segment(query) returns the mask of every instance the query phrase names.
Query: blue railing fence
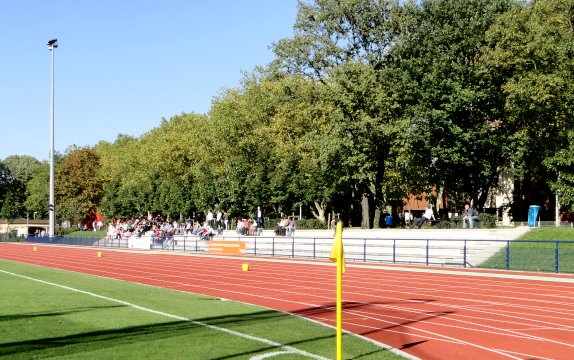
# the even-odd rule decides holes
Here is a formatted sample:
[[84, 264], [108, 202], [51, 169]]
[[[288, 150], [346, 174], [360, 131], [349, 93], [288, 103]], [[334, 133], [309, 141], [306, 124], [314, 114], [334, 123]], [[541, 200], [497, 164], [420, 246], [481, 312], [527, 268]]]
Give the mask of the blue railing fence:
[[[369, 238], [344, 238], [345, 257], [347, 261], [377, 263], [447, 266], [468, 268], [476, 267], [507, 270], [528, 270], [552, 272], [574, 272], [574, 240], [501, 240], [435, 239], [391, 239]], [[243, 236], [217, 236], [215, 240], [246, 241], [246, 255], [274, 257], [316, 259], [324, 260], [329, 258], [333, 241], [333, 237]], [[148, 245], [150, 250], [158, 250], [192, 252], [209, 252], [209, 242], [194, 235], [177, 235], [172, 239], [159, 239], [145, 238], [137, 240]], [[27, 242], [117, 248], [128, 248], [132, 246], [129, 239], [106, 239], [91, 237], [64, 236], [51, 238], [28, 237]]]

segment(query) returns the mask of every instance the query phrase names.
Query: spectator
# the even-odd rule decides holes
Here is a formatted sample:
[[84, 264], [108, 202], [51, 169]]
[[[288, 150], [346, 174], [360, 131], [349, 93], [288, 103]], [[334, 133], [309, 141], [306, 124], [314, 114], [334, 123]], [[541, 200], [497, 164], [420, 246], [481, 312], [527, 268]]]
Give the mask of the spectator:
[[209, 241], [215, 234], [214, 230], [213, 229], [209, 224], [207, 221], [205, 221], [200, 233], [199, 234], [200, 239], [203, 240]]
[[295, 223], [294, 219], [290, 219], [288, 224], [286, 232], [287, 236], [294, 236], [294, 234], [296, 227], [296, 221]]
[[223, 215], [224, 229], [227, 230], [229, 230], [229, 216], [227, 212], [225, 211], [224, 210]]
[[116, 228], [114, 226], [112, 222], [110, 222], [108, 226], [107, 235], [106, 234], [106, 239], [112, 241], [115, 236], [116, 232]]
[[198, 221], [194, 221], [193, 227], [191, 231], [192, 234], [194, 235], [198, 235], [201, 231], [202, 229]]
[[244, 219], [242, 220], [241, 233], [243, 235], [249, 235], [250, 224], [248, 219]]
[[222, 216], [223, 214], [221, 210], [219, 208], [216, 213], [216, 220], [217, 228], [219, 229], [223, 224]]
[[206, 216], [206, 220], [208, 225], [211, 227], [213, 226], [213, 214], [211, 210], [208, 210]]
[[413, 226], [418, 228], [420, 229], [424, 223], [428, 221], [434, 220], [436, 219], [431, 205], [428, 205], [423, 216], [415, 221], [414, 225]]
[[281, 219], [281, 220], [277, 225], [275, 230], [275, 234], [278, 235], [285, 236], [286, 234], [286, 230], [289, 224], [289, 220], [285, 217]]
[[255, 217], [256, 215], [257, 233], [259, 234], [261, 233], [264, 227], [264, 218], [263, 213], [260, 206], [257, 206], [256, 212]]
[[478, 216], [478, 212], [471, 207], [469, 203], [466, 203], [464, 212], [463, 217], [463, 228], [467, 228], [468, 227], [472, 228], [476, 226], [477, 228], [478, 226], [478, 222], [480, 221]]

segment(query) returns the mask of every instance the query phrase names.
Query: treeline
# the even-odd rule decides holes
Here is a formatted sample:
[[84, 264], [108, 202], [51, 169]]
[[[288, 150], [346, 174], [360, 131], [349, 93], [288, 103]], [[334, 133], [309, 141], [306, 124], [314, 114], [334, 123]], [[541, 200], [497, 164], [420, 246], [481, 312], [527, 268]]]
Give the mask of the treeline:
[[[514, 179], [513, 206], [517, 209], [534, 203], [552, 207], [556, 192], [565, 211], [574, 206], [574, 87], [574, 0], [464, 0], [383, 1], [375, 0], [301, 0], [293, 35], [274, 44], [275, 61], [246, 75], [239, 87], [225, 90], [215, 99], [208, 114], [179, 114], [139, 137], [120, 135], [114, 143], [102, 142], [93, 147], [69, 149], [57, 158], [56, 197], [58, 219], [76, 220], [97, 208], [109, 217], [142, 214], [148, 212], [189, 216], [220, 206], [234, 216], [246, 215], [259, 204], [269, 213], [298, 213], [300, 208], [324, 222], [329, 212], [336, 212], [354, 226], [376, 227], [381, 211], [389, 206], [397, 208], [407, 194], [427, 194], [436, 205], [448, 198], [450, 205], [472, 200], [479, 210], [487, 201], [489, 192], [497, 189], [502, 172]], [[48, 191], [48, 165], [32, 158], [13, 156], [0, 163], [1, 217], [12, 218], [33, 212], [47, 217]]]

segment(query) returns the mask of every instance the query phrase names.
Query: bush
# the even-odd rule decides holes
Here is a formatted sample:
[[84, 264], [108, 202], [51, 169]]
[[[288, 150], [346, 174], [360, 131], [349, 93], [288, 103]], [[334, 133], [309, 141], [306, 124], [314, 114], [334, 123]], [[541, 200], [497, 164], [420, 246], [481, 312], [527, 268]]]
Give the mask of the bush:
[[301, 219], [296, 221], [297, 227], [297, 229], [325, 229], [327, 228], [327, 224], [322, 222], [317, 219]]
[[442, 219], [440, 223], [440, 228], [443, 229], [450, 229], [454, 227], [453, 223], [451, 223], [451, 221]]
[[479, 216], [480, 221], [480, 225], [478, 225], [482, 228], [496, 228], [496, 225], [498, 218], [496, 215], [484, 213], [480, 213]]
[[443, 220], [442, 225], [441, 223], [441, 228], [452, 229], [458, 228], [462, 227], [462, 218], [458, 216], [453, 216], [448, 220]]

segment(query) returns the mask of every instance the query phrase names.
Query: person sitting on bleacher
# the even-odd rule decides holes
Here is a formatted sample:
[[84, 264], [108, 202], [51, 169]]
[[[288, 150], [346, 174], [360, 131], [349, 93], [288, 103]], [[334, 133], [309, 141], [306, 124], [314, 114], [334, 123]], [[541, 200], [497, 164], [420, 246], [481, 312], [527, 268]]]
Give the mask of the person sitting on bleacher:
[[281, 236], [285, 236], [286, 234], [286, 228], [287, 228], [289, 224], [289, 220], [285, 217], [283, 217], [279, 223], [277, 225], [275, 229], [275, 234]]
[[433, 220], [437, 220], [436, 219], [431, 205], [428, 205], [426, 210], [422, 217], [416, 220], [413, 226], [414, 227], [416, 227], [420, 229], [425, 222]]
[[208, 241], [212, 239], [212, 237], [216, 234], [214, 230], [209, 224], [206, 220], [203, 225], [199, 234], [199, 236], [200, 240], [204, 240]]
[[480, 220], [478, 216], [478, 212], [471, 207], [469, 203], [466, 203], [464, 212], [463, 217], [463, 228], [467, 228], [468, 227], [472, 228], [477, 227], [478, 229], [478, 225]]
[[296, 227], [296, 223], [294, 219], [290, 219], [286, 230], [286, 235], [289, 236], [294, 236], [294, 234]]

